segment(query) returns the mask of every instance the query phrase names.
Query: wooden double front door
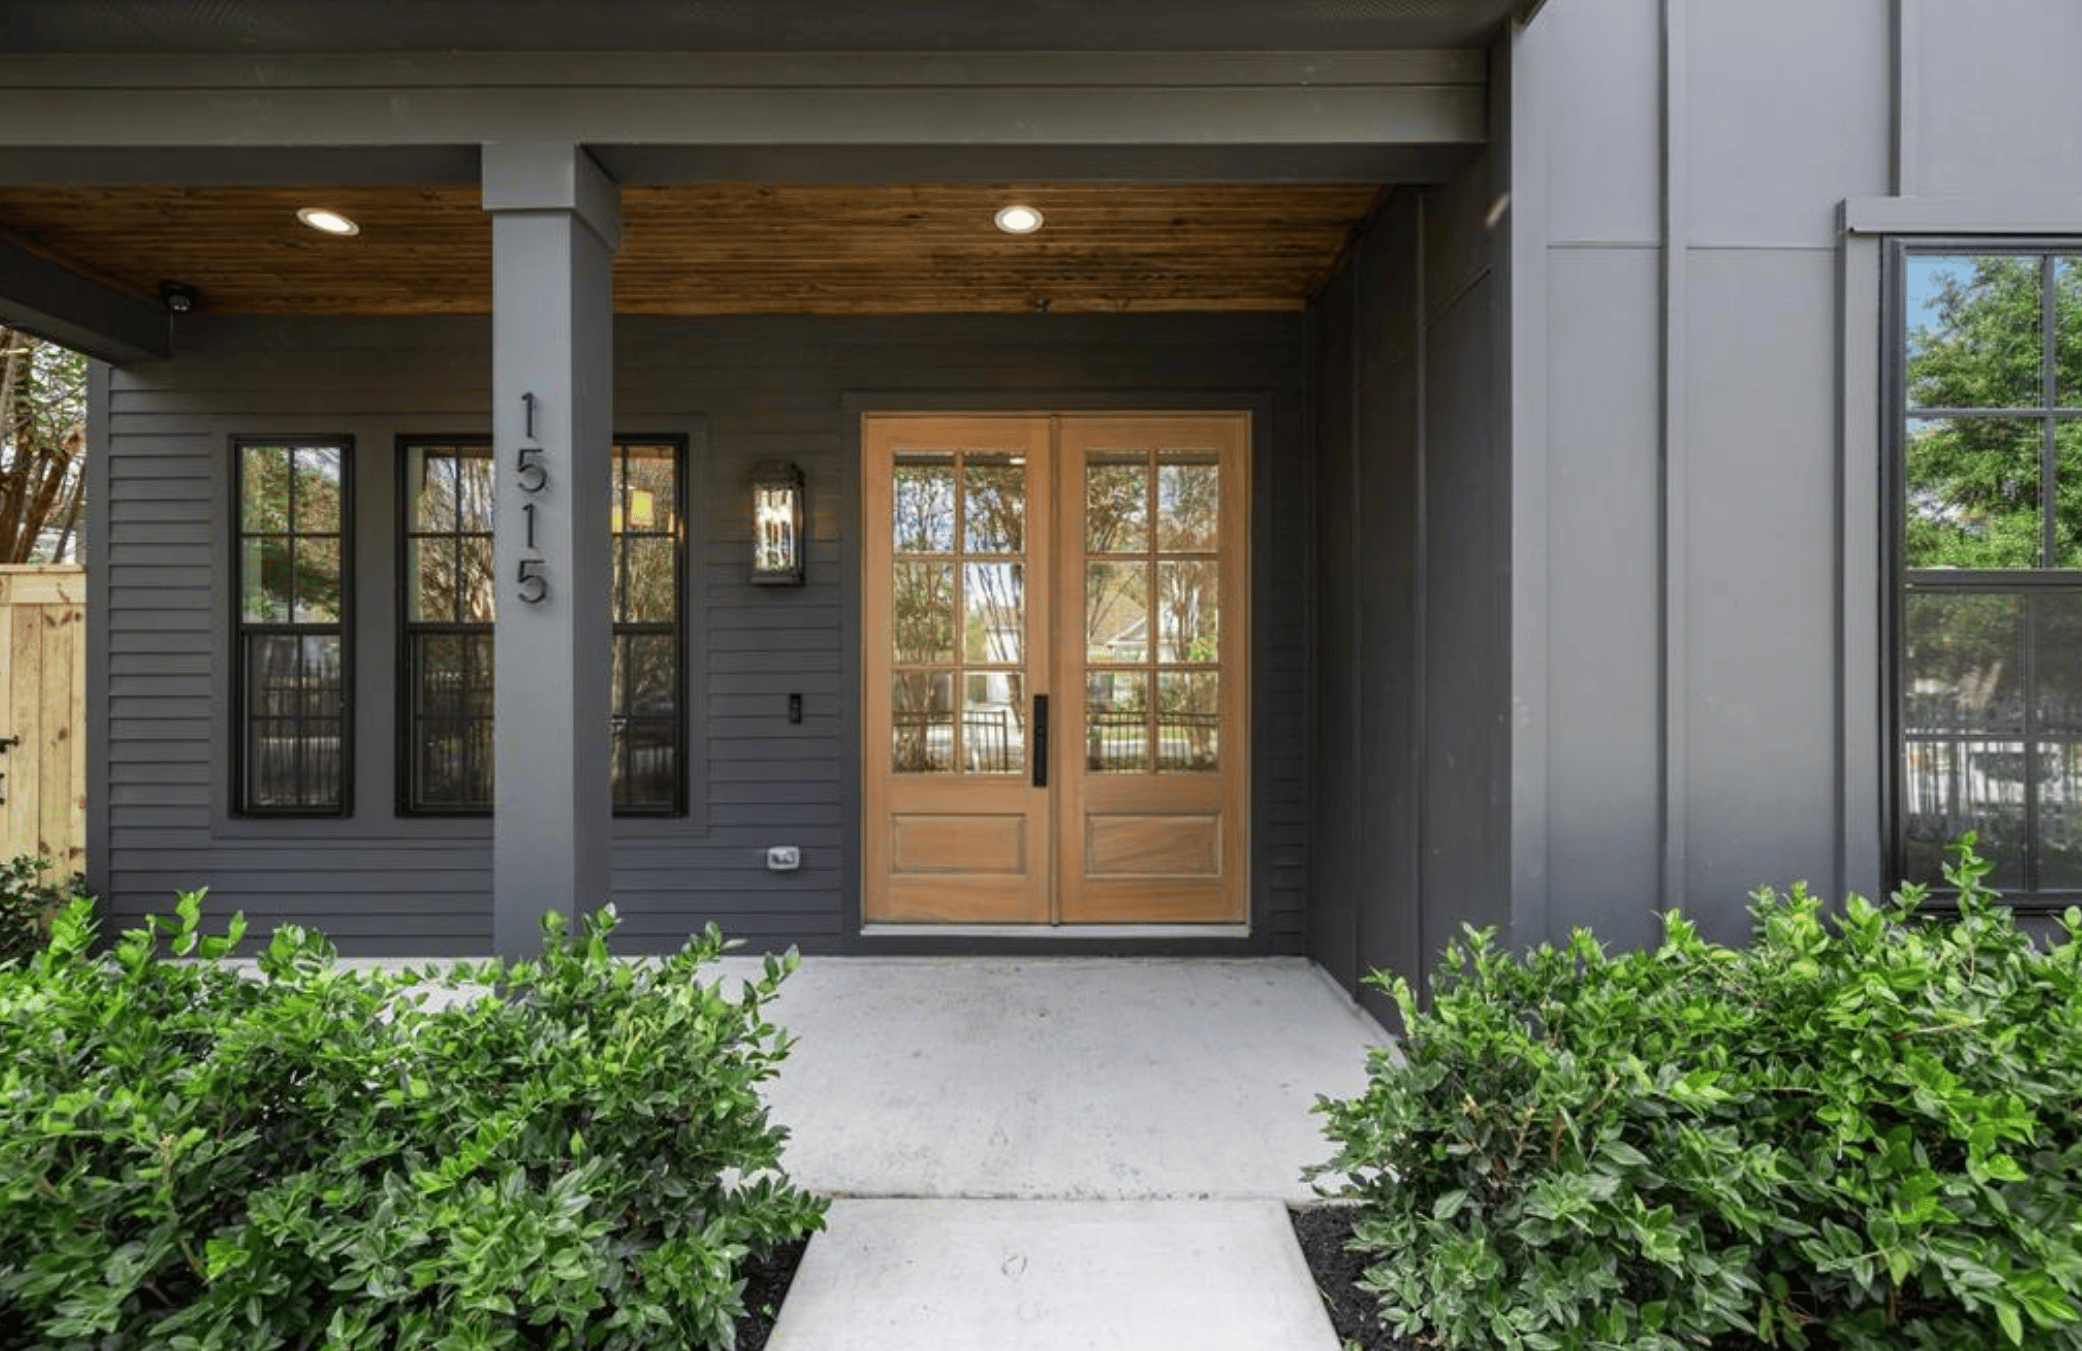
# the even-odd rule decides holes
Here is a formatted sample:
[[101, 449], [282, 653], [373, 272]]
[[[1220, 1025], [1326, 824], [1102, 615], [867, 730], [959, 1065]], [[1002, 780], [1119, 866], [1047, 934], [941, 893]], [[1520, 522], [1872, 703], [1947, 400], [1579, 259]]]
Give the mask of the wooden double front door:
[[1240, 923], [1248, 917], [1248, 414], [867, 416], [863, 426], [864, 909], [868, 922], [1004, 924]]

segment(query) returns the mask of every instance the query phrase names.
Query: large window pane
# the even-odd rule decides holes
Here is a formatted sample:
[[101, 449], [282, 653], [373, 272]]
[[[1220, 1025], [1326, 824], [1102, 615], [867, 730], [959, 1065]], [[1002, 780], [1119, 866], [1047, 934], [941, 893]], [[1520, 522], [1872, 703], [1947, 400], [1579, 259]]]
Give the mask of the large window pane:
[[248, 638], [243, 676], [247, 695], [246, 804], [248, 810], [302, 810], [339, 809], [343, 804], [344, 665], [341, 639], [337, 635], [257, 634]]
[[2035, 408], [2045, 406], [2041, 310], [2041, 257], [2034, 255], [1908, 256], [1905, 269], [1905, 306], [1907, 321], [1907, 394], [1911, 408]]
[[2022, 569], [2042, 565], [2041, 472], [2045, 444], [2044, 419], [1998, 418], [1914, 419], [1909, 420], [1905, 442], [1906, 477], [1905, 562], [1911, 568]]
[[2082, 411], [2082, 256], [2064, 256], [2055, 261], [2056, 324], [2056, 402], [2061, 408]]
[[342, 451], [336, 447], [300, 446], [294, 451], [295, 467], [295, 527], [299, 534], [338, 534], [341, 520], [341, 484], [343, 469]]
[[2022, 734], [2025, 719], [2024, 604], [2016, 594], [1918, 593], [1908, 595], [1904, 609], [1904, 726], [1912, 734]]

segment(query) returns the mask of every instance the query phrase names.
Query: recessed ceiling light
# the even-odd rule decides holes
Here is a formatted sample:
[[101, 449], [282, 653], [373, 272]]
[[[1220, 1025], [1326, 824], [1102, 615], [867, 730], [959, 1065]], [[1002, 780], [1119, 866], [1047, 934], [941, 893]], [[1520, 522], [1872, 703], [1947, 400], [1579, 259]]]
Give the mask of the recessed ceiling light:
[[1007, 233], [1022, 235], [1037, 232], [1044, 223], [1043, 214], [1036, 208], [1023, 204], [1010, 204], [1000, 209], [995, 216], [996, 227]]
[[306, 225], [321, 232], [339, 236], [351, 236], [359, 233], [359, 227], [356, 222], [333, 210], [316, 207], [298, 209], [297, 218]]

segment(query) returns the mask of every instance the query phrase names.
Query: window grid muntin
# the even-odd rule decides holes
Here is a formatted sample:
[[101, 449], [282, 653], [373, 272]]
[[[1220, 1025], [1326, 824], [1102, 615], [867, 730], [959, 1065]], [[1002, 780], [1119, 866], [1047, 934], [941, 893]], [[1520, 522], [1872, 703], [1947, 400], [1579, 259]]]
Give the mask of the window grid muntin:
[[[237, 729], [232, 775], [234, 809], [238, 815], [271, 817], [348, 816], [352, 811], [352, 489], [353, 437], [232, 437], [232, 572], [234, 617], [233, 706]], [[309, 639], [331, 640], [339, 653], [331, 716], [314, 716], [302, 710], [302, 692], [294, 715], [273, 714], [264, 721], [291, 724], [299, 729], [291, 739], [294, 787], [289, 804], [258, 802], [261, 777], [258, 725], [262, 720], [255, 702], [261, 691], [254, 674], [254, 654], [264, 643], [284, 637], [296, 639], [297, 686], [300, 690]], [[283, 539], [289, 570], [287, 619], [249, 620], [246, 567], [249, 540]], [[336, 529], [329, 531], [299, 530], [298, 460], [300, 451], [331, 452], [339, 465]], [[339, 587], [330, 620], [315, 622], [298, 619], [300, 541], [332, 540]], [[286, 452], [285, 499], [282, 530], [255, 531], [247, 529], [249, 452]], [[333, 727], [329, 801], [312, 801], [305, 775], [312, 759], [308, 726]]]

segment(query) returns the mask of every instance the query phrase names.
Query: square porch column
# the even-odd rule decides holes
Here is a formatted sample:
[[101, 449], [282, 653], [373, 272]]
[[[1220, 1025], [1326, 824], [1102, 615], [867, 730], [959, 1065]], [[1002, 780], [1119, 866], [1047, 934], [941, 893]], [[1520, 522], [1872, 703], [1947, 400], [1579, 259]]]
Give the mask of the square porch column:
[[602, 905], [609, 897], [610, 763], [610, 460], [613, 384], [611, 259], [621, 240], [616, 186], [581, 147], [559, 143], [487, 143], [482, 158], [483, 207], [494, 216], [493, 398], [495, 547], [495, 691], [492, 940], [496, 954], [515, 958], [539, 952], [539, 918], [552, 908], [569, 916]]

